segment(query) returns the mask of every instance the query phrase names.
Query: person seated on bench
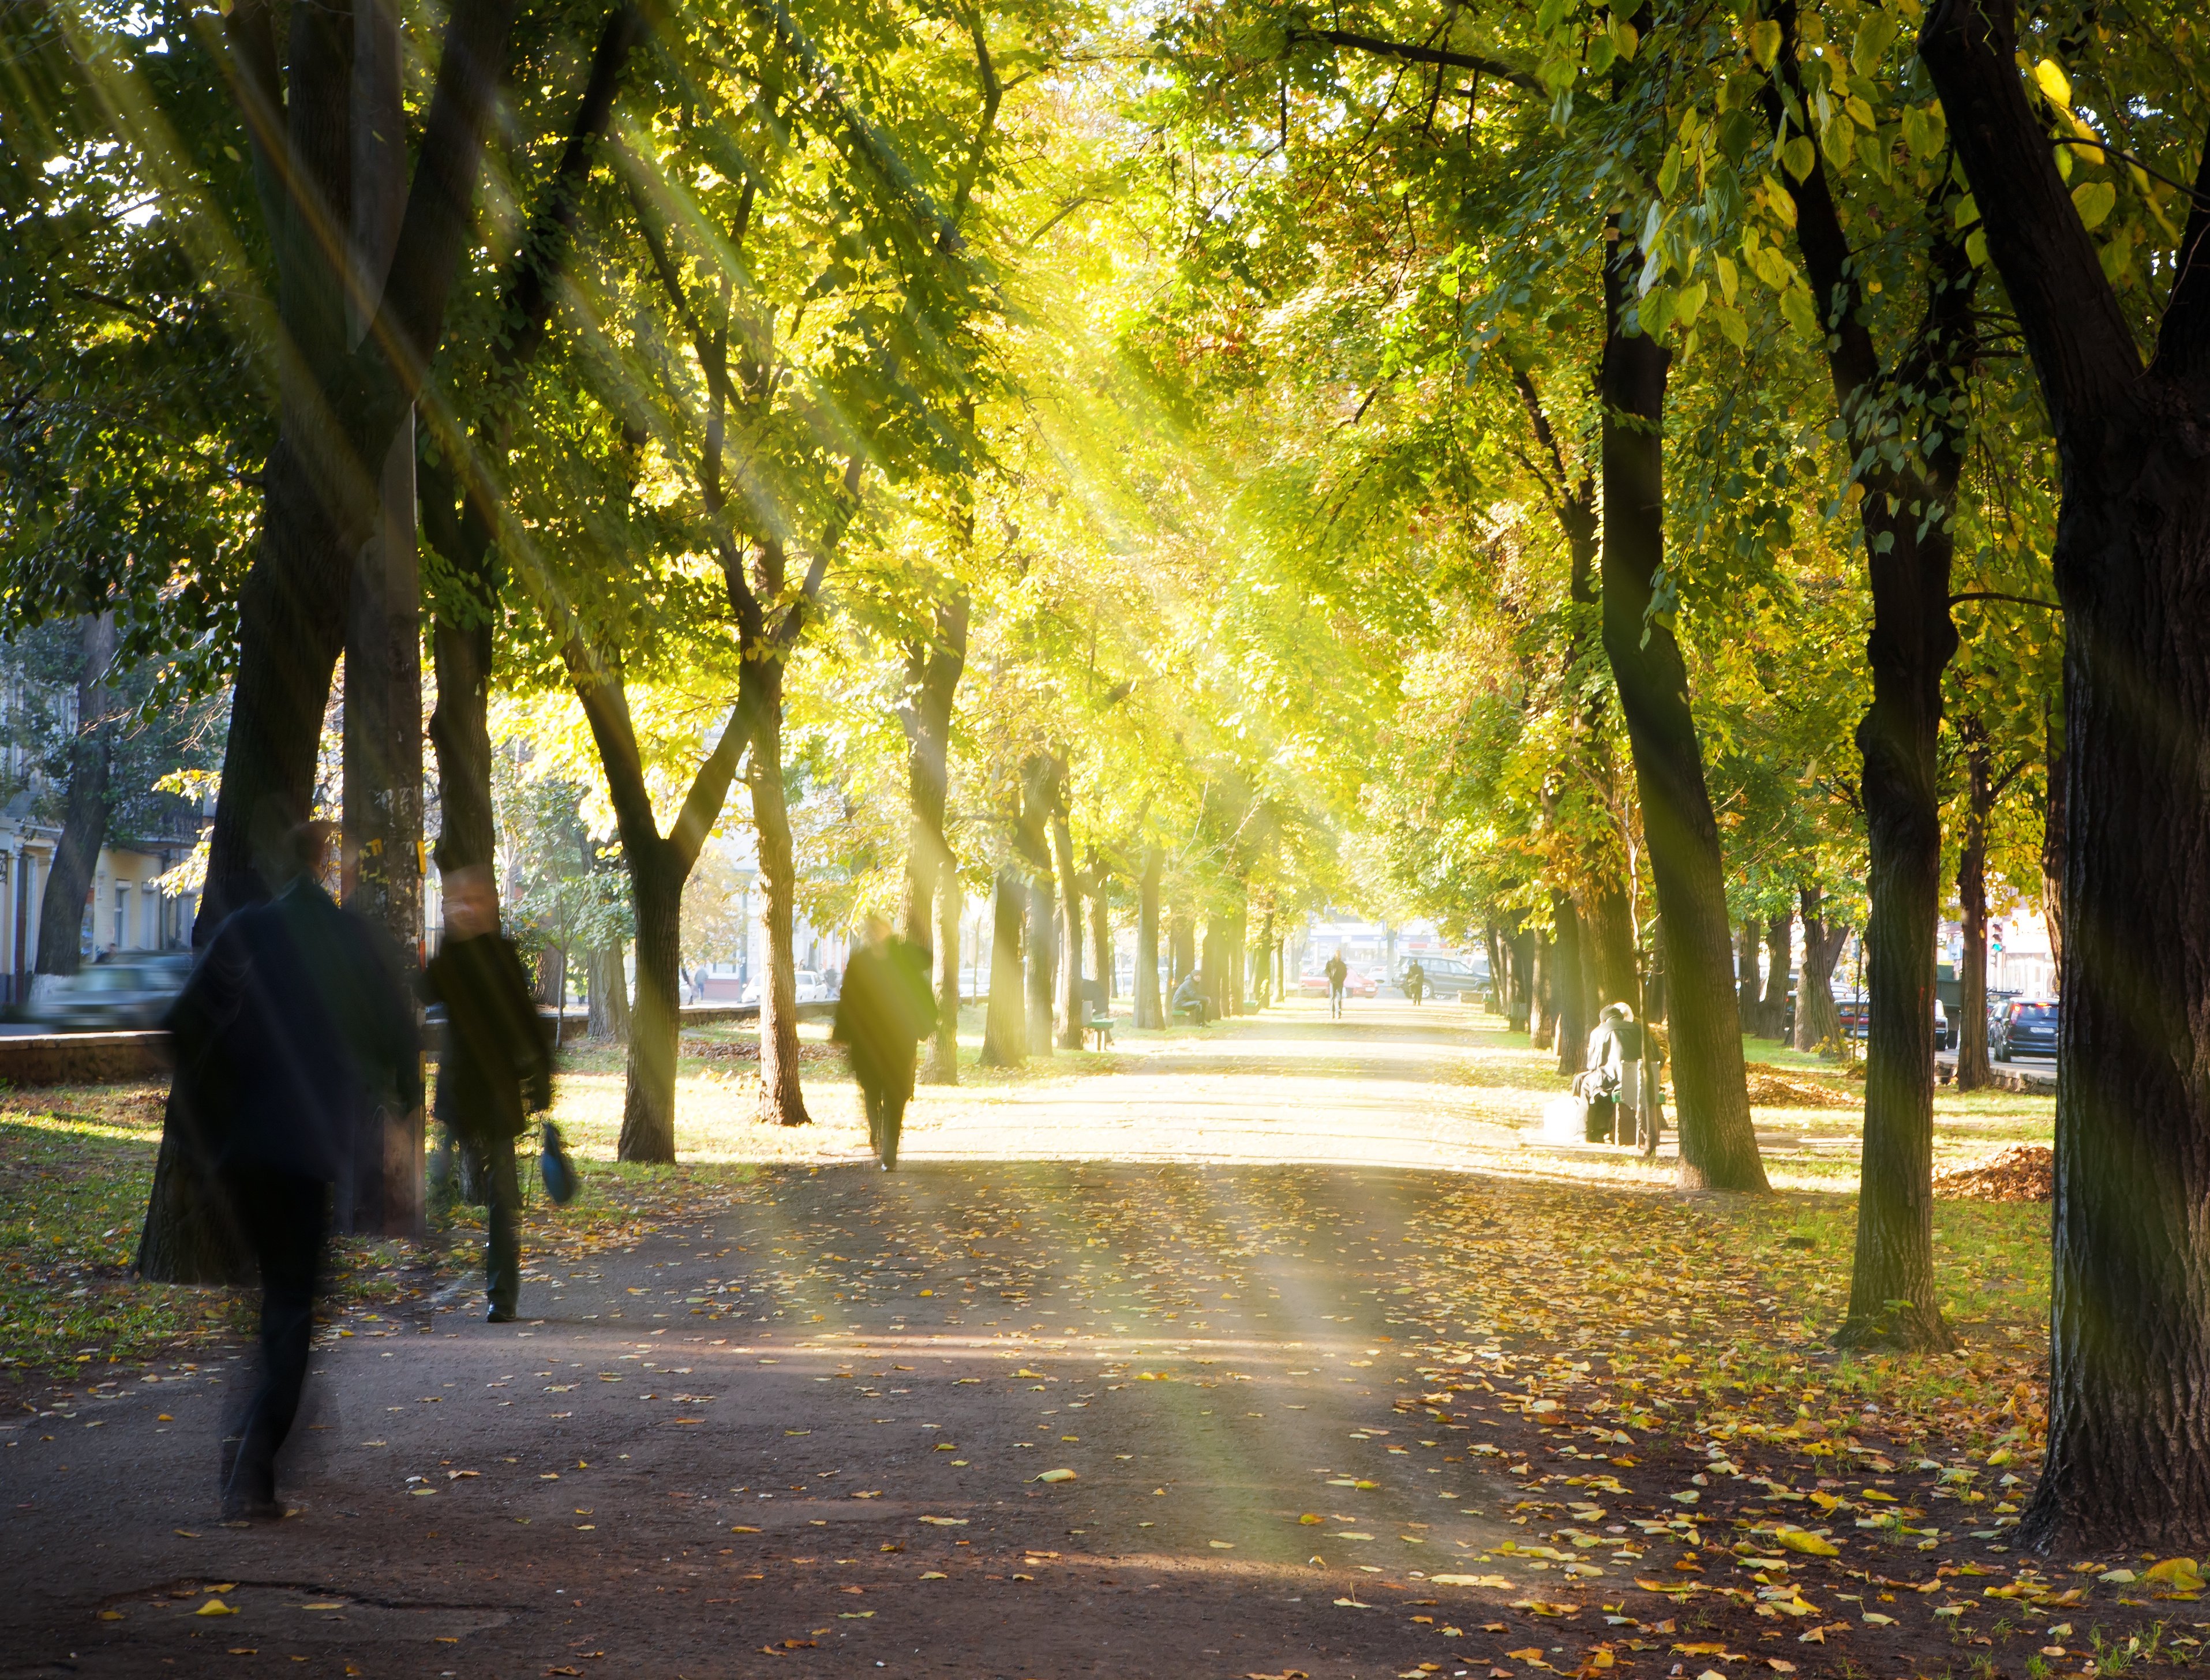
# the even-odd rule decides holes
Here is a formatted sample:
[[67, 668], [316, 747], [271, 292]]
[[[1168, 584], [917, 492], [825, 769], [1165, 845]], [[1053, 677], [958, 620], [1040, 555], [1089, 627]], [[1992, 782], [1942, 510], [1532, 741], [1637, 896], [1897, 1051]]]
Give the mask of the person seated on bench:
[[1202, 970], [1193, 970], [1174, 991], [1171, 1003], [1174, 1018], [1191, 1017], [1199, 1027], [1207, 1024], [1211, 1017]]
[[1096, 1038], [1096, 1048], [1101, 1051], [1112, 1041], [1114, 1022], [1103, 982], [1097, 980], [1084, 980], [1081, 985], [1086, 1017], [1083, 1029]]

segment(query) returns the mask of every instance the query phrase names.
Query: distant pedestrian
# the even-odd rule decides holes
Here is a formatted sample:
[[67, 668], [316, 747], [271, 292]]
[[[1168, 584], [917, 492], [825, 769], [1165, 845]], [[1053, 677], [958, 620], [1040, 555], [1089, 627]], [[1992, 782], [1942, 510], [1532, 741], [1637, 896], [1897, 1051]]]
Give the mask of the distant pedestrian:
[[1419, 1005], [1427, 989], [1427, 978], [1423, 967], [1417, 960], [1414, 958], [1408, 966], [1404, 977], [1404, 989], [1411, 1003], [1416, 1007]]
[[528, 1129], [528, 1115], [551, 1105], [553, 1060], [520, 958], [499, 930], [499, 906], [492, 871], [473, 865], [444, 874], [445, 936], [426, 975], [428, 997], [445, 1008], [447, 1027], [436, 1099], [437, 1117], [468, 1159], [486, 1207], [486, 1322], [512, 1322], [518, 1308], [520, 1189], [514, 1141]]
[[937, 1014], [927, 977], [928, 954], [903, 940], [891, 937], [887, 923], [871, 916], [866, 923], [866, 942], [849, 954], [836, 1012], [831, 1039], [845, 1045], [852, 1072], [861, 1088], [868, 1121], [870, 1141], [883, 1171], [895, 1171], [904, 1111], [915, 1087], [917, 1042], [935, 1031]]
[[1330, 959], [1324, 969], [1330, 988], [1331, 1018], [1340, 1019], [1344, 1013], [1344, 992], [1349, 975], [1348, 966], [1338, 949]]
[[420, 1044], [406, 983], [388, 940], [328, 898], [318, 880], [327, 864], [330, 824], [309, 822], [289, 831], [269, 871], [281, 889], [272, 901], [239, 910], [221, 924], [166, 1019], [201, 1142], [261, 1277], [260, 1373], [234, 1438], [226, 1441], [220, 1503], [225, 1521], [271, 1520], [283, 1514], [275, 1496], [275, 1459], [294, 1424], [307, 1371], [314, 1298], [329, 1233], [329, 1188], [350, 1165], [355, 1134], [381, 1107], [409, 1113], [421, 1103]]

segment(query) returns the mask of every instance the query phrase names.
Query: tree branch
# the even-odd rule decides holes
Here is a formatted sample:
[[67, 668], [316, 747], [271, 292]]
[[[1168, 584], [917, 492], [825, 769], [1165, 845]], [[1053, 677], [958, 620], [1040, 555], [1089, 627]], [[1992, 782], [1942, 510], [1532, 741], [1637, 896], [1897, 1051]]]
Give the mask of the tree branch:
[[1409, 62], [1473, 70], [1549, 99], [1549, 92], [1539, 78], [1496, 60], [1338, 30], [1291, 27], [1288, 38], [1290, 44], [1310, 41]]
[[394, 374], [399, 392], [409, 402], [415, 397], [440, 337], [446, 299], [473, 223], [473, 200], [480, 158], [519, 0], [457, 0], [444, 32], [437, 79], [420, 144], [418, 164], [380, 308], [360, 353], [374, 345]]
[[2091, 240], [2068, 197], [2044, 129], [2028, 101], [2015, 60], [2014, 0], [1937, 0], [1922, 29], [1918, 48], [1948, 115], [1950, 130], [1982, 217], [1990, 251], [2006, 283], [2043, 385], [2060, 447], [2089, 415], [2116, 408], [2141, 375], [2141, 354]]
[[1975, 601], [1999, 601], [2038, 606], [2061, 612], [2064, 610], [2061, 603], [2037, 598], [1996, 592], [1974, 591], [1950, 595], [1948, 599], [1950, 605]]

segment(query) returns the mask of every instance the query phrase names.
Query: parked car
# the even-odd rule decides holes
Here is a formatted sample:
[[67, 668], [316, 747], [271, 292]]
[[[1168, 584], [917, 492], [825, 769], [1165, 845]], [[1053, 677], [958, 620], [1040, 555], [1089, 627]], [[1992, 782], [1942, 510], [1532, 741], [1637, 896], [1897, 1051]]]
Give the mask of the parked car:
[[2020, 1055], [2052, 1057], [2056, 1055], [2061, 1004], [2054, 998], [2014, 1000], [2007, 1004], [1996, 1021], [1992, 1048], [1993, 1059], [2008, 1062]]
[[[796, 1002], [801, 1004], [830, 1001], [832, 994], [820, 974], [816, 971], [800, 969], [794, 972]], [[756, 979], [745, 986], [741, 1001], [748, 1005], [762, 1002], [760, 983]]]
[[[1489, 980], [1485, 961], [1479, 964], [1467, 958], [1440, 955], [1418, 959], [1424, 972], [1430, 996], [1453, 997], [1462, 992], [1479, 992], [1486, 990]], [[1402, 985], [1400, 970], [1398, 984]]]
[[[1866, 993], [1836, 996], [1837, 1009], [1842, 1031], [1848, 1036], [1862, 1039], [1869, 1038], [1869, 998]], [[1933, 1039], [1935, 1050], [1955, 1049], [1959, 1041], [1959, 1030], [1938, 997], [1932, 1004]], [[1792, 990], [1786, 1019], [1789, 1030], [1792, 1033], [1794, 1008]]]
[[1346, 996], [1354, 997], [1372, 998], [1378, 995], [1379, 983], [1372, 972], [1352, 968], [1347, 975], [1345, 987]]
[[60, 1032], [141, 1030], [157, 1027], [190, 972], [191, 957], [188, 952], [127, 954], [88, 966], [26, 1010], [31, 1021]]

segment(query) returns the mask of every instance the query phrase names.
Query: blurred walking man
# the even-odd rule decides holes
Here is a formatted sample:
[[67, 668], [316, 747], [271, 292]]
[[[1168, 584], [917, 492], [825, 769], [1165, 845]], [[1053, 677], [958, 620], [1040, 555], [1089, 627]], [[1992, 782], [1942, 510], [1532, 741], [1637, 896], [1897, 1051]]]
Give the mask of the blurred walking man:
[[426, 974], [429, 997], [445, 1007], [447, 1027], [436, 1099], [436, 1115], [468, 1158], [486, 1207], [486, 1322], [511, 1322], [518, 1306], [520, 1191], [514, 1141], [528, 1129], [528, 1115], [550, 1106], [553, 1061], [520, 959], [499, 929], [499, 906], [491, 870], [470, 865], [443, 875], [444, 937]]
[[412, 1004], [395, 954], [366, 923], [335, 905], [320, 885], [332, 828], [323, 822], [293, 828], [269, 872], [282, 888], [272, 901], [238, 911], [221, 924], [167, 1018], [189, 1110], [262, 1280], [259, 1382], [226, 1452], [220, 1501], [225, 1521], [270, 1520], [283, 1514], [275, 1496], [275, 1459], [295, 1419], [308, 1367], [314, 1298], [329, 1232], [329, 1191], [352, 1156], [354, 1129], [382, 1109], [409, 1113], [421, 1103], [420, 1045]]
[[851, 1069], [865, 1098], [871, 1142], [884, 1171], [895, 1170], [903, 1112], [914, 1090], [917, 1041], [935, 1031], [937, 1015], [927, 978], [927, 957], [904, 941], [890, 937], [887, 924], [879, 917], [867, 918], [864, 945], [851, 954], [842, 981], [831, 1039], [846, 1045]]
[[1341, 1019], [1344, 1009], [1344, 991], [1349, 973], [1348, 966], [1338, 949], [1330, 959], [1324, 969], [1330, 988], [1331, 1018]]

